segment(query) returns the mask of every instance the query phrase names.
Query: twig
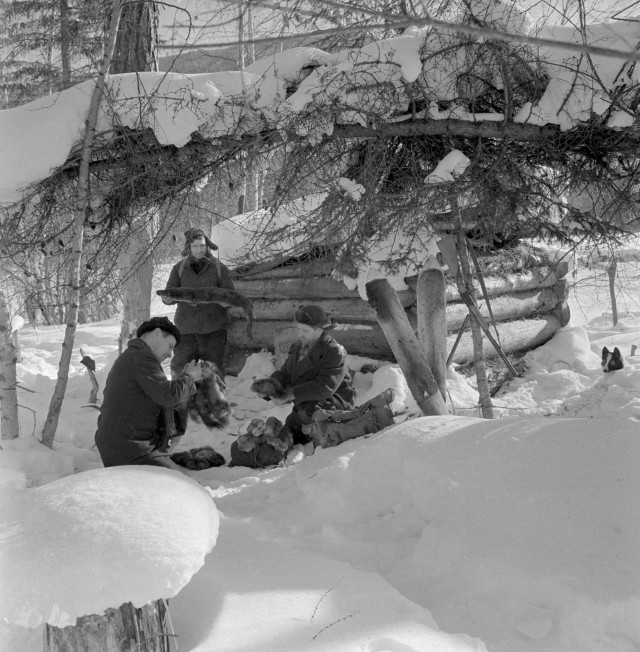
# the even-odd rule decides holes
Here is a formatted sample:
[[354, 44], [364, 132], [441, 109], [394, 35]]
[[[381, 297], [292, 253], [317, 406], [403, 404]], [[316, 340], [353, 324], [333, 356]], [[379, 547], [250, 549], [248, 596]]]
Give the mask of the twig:
[[358, 610], [352, 613], [329, 624], [323, 628], [312, 637], [314, 641], [320, 634], [322, 634], [326, 630], [341, 622], [351, 618], [360, 613]]

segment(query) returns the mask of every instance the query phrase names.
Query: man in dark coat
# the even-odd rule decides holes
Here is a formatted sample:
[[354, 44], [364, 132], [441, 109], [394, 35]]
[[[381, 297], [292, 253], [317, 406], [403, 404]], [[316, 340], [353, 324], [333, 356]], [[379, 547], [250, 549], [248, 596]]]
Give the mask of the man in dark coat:
[[[172, 376], [176, 379], [187, 362], [203, 360], [214, 362], [222, 371], [227, 337], [227, 328], [229, 321], [226, 308], [216, 303], [194, 304], [179, 301], [174, 320], [180, 331], [181, 339], [175, 350], [171, 365]], [[185, 287], [199, 288], [218, 287], [234, 290], [234, 286], [230, 278], [228, 268], [217, 260], [210, 251], [219, 249], [200, 229], [190, 229], [185, 232], [186, 242], [183, 252], [184, 258], [173, 267], [166, 285], [166, 289]], [[164, 303], [171, 305], [174, 301], [162, 298]]]
[[335, 327], [332, 320], [319, 305], [308, 305], [300, 308], [295, 315], [299, 333], [299, 340], [292, 345], [287, 358], [283, 365], [268, 378], [255, 381], [253, 387], [258, 393], [270, 398], [277, 404], [293, 401], [293, 410], [284, 422], [292, 432], [294, 444], [305, 444], [311, 441], [305, 427], [312, 423], [312, 418], [316, 408], [348, 410], [354, 406], [355, 392], [352, 386], [348, 368], [346, 350], [327, 332]]
[[127, 348], [117, 359], [107, 377], [95, 440], [104, 466], [139, 464], [160, 466], [185, 471], [169, 458], [174, 433], [173, 418], [173, 407], [186, 400], [196, 381], [202, 378], [200, 366], [193, 363], [186, 365], [180, 377], [172, 381], [168, 380], [160, 363], [171, 356], [174, 347], [180, 340], [180, 332], [167, 317], [155, 317], [141, 324], [136, 333], [137, 337], [130, 341]]

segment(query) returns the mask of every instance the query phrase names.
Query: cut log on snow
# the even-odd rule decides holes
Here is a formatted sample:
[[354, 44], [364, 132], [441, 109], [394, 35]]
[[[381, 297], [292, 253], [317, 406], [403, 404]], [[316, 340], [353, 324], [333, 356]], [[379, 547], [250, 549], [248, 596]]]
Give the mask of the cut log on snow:
[[[500, 337], [501, 348], [506, 353], [511, 353], [532, 348], [540, 345], [550, 339], [561, 326], [561, 320], [557, 314], [550, 313], [535, 319], [525, 319], [509, 322], [500, 322], [496, 324]], [[458, 364], [466, 364], [474, 360], [473, 344], [470, 331], [465, 331], [462, 335], [452, 361]], [[497, 357], [497, 353], [491, 346], [487, 346], [485, 354], [486, 358]], [[449, 351], [456, 339], [455, 334], [447, 337], [447, 347]]]
[[128, 652], [134, 650], [149, 652], [171, 652], [170, 639], [173, 635], [167, 630], [166, 619], [167, 608], [164, 600], [158, 600], [137, 609], [130, 603], [126, 603], [115, 609], [109, 609], [102, 615], [89, 615], [78, 618], [75, 625], [61, 628], [45, 624], [44, 641], [44, 652], [68, 652], [72, 651], [95, 652], [103, 652], [107, 650], [117, 652]]
[[431, 268], [422, 271], [419, 276], [417, 286], [417, 307], [418, 341], [424, 351], [428, 365], [432, 372], [444, 400], [446, 401], [446, 371], [447, 349], [447, 324], [445, 290], [445, 279], [441, 269]]
[[375, 308], [380, 326], [386, 337], [403, 372], [413, 396], [425, 415], [444, 415], [449, 413], [442, 395], [403, 308], [394, 290], [386, 279], [376, 279], [366, 284], [367, 295], [371, 305]]

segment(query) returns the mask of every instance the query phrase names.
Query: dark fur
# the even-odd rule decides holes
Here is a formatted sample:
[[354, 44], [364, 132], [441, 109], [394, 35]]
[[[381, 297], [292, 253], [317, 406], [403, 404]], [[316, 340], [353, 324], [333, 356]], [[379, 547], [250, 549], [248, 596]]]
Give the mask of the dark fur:
[[223, 427], [228, 424], [231, 413], [231, 408], [224, 394], [227, 388], [218, 366], [211, 362], [203, 361], [199, 363], [203, 369], [204, 378], [195, 383], [196, 391], [188, 398], [187, 402], [176, 407], [175, 411], [177, 434], [182, 435], [186, 431], [187, 417], [191, 417], [194, 421], [203, 423], [209, 428]]
[[604, 372], [606, 373], [622, 369], [624, 368], [624, 361], [621, 353], [617, 346], [613, 351], [609, 351], [605, 345], [602, 350], [602, 358], [601, 365]]
[[173, 301], [200, 304], [209, 304], [213, 303], [221, 305], [225, 307], [238, 307], [242, 308], [247, 316], [248, 321], [247, 328], [247, 335], [252, 341], [252, 327], [255, 320], [255, 315], [252, 304], [248, 299], [236, 291], [225, 288], [212, 287], [205, 288], [177, 287], [164, 290], [157, 290], [157, 295]]
[[226, 462], [223, 456], [217, 452], [210, 446], [205, 446], [175, 453], [171, 455], [171, 459], [177, 464], [191, 470], [201, 470], [213, 467], [223, 466]]

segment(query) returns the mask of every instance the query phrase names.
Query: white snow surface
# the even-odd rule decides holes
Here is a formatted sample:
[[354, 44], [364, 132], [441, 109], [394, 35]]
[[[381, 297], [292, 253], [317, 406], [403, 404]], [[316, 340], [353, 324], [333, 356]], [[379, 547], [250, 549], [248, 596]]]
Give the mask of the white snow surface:
[[2, 541], [0, 611], [4, 620], [31, 628], [45, 622], [61, 627], [73, 625], [80, 616], [97, 613], [129, 601], [138, 607], [161, 597], [173, 597], [189, 582], [215, 544], [219, 523], [218, 512], [209, 492], [185, 476], [160, 468], [132, 466], [90, 470], [67, 476], [33, 489], [8, 489], [0, 494], [0, 529]]
[[[581, 270], [571, 294], [573, 321], [545, 345], [527, 355], [527, 372], [508, 383], [494, 399], [498, 419], [478, 419], [477, 392], [462, 375], [450, 369], [447, 385], [455, 416], [420, 417], [398, 366], [350, 355], [360, 402], [391, 385], [397, 392], [395, 427], [307, 456], [299, 454], [296, 463], [268, 470], [222, 467], [181, 475], [171, 471], [133, 467], [103, 470], [93, 445], [96, 411], [82, 408], [92, 388], [76, 354], [53, 451], [36, 442], [56, 377], [62, 327], [21, 328], [23, 362], [19, 367], [22, 436], [16, 441], [2, 441], [0, 483], [6, 506], [0, 519], [1, 598], [0, 650], [35, 652], [43, 645], [40, 617], [55, 622], [129, 599], [145, 600], [144, 592], [172, 595], [193, 576], [168, 604], [181, 652], [257, 651], [526, 652], [630, 652], [640, 648], [640, 413], [640, 360], [629, 356], [631, 344], [640, 344], [640, 286], [637, 263], [620, 263], [619, 323], [614, 327], [606, 311], [608, 286], [605, 270]], [[228, 458], [230, 444], [255, 416], [286, 415], [290, 406], [271, 407], [248, 390], [252, 380], [273, 370], [273, 355], [265, 351], [250, 356], [240, 376], [227, 378], [235, 418], [223, 432], [192, 423], [179, 448], [210, 444]], [[117, 320], [79, 326], [75, 347], [96, 359], [100, 387], [116, 355]], [[598, 362], [602, 346], [618, 346], [627, 358], [624, 370], [603, 375]], [[154, 299], [154, 314], [171, 314], [171, 309]], [[219, 533], [214, 550], [201, 561], [213, 543], [219, 511]]]

